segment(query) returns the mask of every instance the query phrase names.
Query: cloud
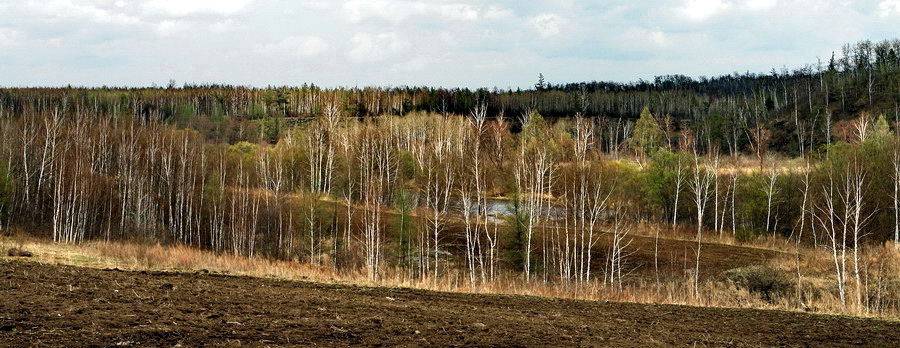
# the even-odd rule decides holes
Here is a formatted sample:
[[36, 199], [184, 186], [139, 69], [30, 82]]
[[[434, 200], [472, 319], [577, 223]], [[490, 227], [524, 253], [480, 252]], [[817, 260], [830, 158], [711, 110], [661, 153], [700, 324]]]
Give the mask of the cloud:
[[562, 33], [563, 26], [565, 25], [564, 19], [559, 15], [551, 13], [542, 13], [529, 19], [529, 25], [544, 39], [556, 36]]
[[352, 62], [363, 63], [382, 61], [406, 51], [410, 46], [409, 42], [401, 38], [395, 33], [384, 33], [378, 34], [358, 33], [352, 37], [351, 42], [352, 46], [348, 53], [348, 57]]
[[477, 20], [479, 16], [478, 10], [472, 6], [467, 4], [448, 4], [440, 6], [440, 12], [443, 17], [453, 20], [469, 21], [473, 20]]
[[25, 35], [18, 31], [13, 29], [5, 28], [0, 27], [0, 47], [11, 47], [17, 45], [25, 39]]
[[162, 13], [168, 15], [177, 17], [198, 14], [233, 15], [240, 12], [252, 2], [252, 0], [151, 0], [142, 6], [147, 11], [153, 13]]
[[191, 26], [187, 23], [182, 21], [174, 20], [165, 20], [158, 23], [154, 24], [153, 30], [160, 36], [170, 36], [188, 30]]
[[316, 36], [305, 35], [303, 36], [292, 36], [284, 38], [280, 40], [259, 45], [255, 48], [256, 52], [267, 55], [282, 56], [286, 55], [296, 57], [307, 58], [321, 55], [330, 49], [330, 45], [326, 41], [321, 38]]
[[423, 3], [410, 1], [364, 0], [352, 0], [345, 3], [344, 8], [347, 12], [348, 17], [351, 22], [361, 22], [370, 19], [378, 19], [394, 23], [399, 23], [404, 21], [417, 14], [421, 14], [428, 11], [428, 7]]
[[127, 25], [140, 24], [141, 20], [139, 18], [121, 13], [115, 12], [92, 5], [76, 4], [69, 0], [53, 0], [49, 1], [27, 1], [26, 8], [43, 16], [44, 18], [53, 20], [68, 19], [78, 19], [85, 20], [97, 23], [110, 24]]
[[755, 11], [763, 11], [771, 9], [778, 5], [778, 0], [747, 0], [744, 4], [745, 8]]
[[400, 61], [402, 62], [397, 63], [392, 66], [392, 70], [399, 72], [403, 72], [407, 73], [414, 72], [421, 72], [425, 71], [431, 64], [431, 60], [427, 58], [421, 57], [416, 57], [411, 59], [405, 60]]
[[487, 8], [484, 12], [484, 18], [490, 20], [500, 20], [509, 19], [515, 17], [512, 11], [508, 9], [492, 5]]
[[233, 19], [229, 18], [228, 19], [217, 21], [209, 25], [209, 28], [212, 32], [220, 34], [228, 32], [234, 30], [235, 27], [240, 26]]
[[731, 6], [731, 3], [720, 0], [686, 0], [682, 6], [677, 8], [677, 11], [684, 17], [692, 21], [703, 21], [727, 9]]
[[880, 16], [885, 17], [890, 16], [894, 14], [900, 14], [900, 0], [882, 0], [878, 5], [880, 12]]
[[439, 5], [433, 5], [421, 1], [391, 0], [350, 0], [343, 5], [347, 18], [353, 23], [358, 23], [373, 19], [395, 24], [405, 23], [420, 17], [433, 17], [453, 21], [470, 21], [479, 19], [481, 10], [475, 6], [463, 3], [451, 3]]
[[[26, 85], [106, 84], [161, 85], [169, 79], [257, 85], [311, 82], [325, 86], [423, 84], [471, 87], [528, 87], [539, 70], [557, 82], [602, 79], [628, 81], [662, 74], [711, 75], [740, 71], [769, 71], [773, 67], [800, 67], [860, 39], [880, 40], [897, 36], [896, 19], [900, 17], [900, 0], [713, 0], [619, 1], [353, 0], [0, 0], [0, 74], [4, 83]], [[161, 72], [161, 65], [172, 67]]]
[[649, 43], [653, 46], [660, 47], [667, 46], [671, 41], [671, 40], [668, 34], [659, 30], [651, 30], [640, 28], [631, 28], [624, 33], [623, 37], [629, 42], [636, 42], [641, 44], [645, 44]]
[[297, 4], [302, 7], [308, 9], [319, 10], [323, 10], [331, 8], [332, 2], [327, 0], [297, 0]]

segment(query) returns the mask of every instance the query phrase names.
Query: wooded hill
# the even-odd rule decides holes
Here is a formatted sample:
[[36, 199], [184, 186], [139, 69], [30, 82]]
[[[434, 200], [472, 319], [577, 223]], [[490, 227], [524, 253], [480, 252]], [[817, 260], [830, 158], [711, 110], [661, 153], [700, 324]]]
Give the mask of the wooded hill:
[[145, 88], [0, 88], [0, 115], [46, 114], [55, 110], [66, 114], [127, 115], [164, 121], [198, 130], [210, 140], [233, 143], [241, 141], [275, 140], [288, 119], [294, 122], [329, 113], [339, 113], [344, 116], [373, 117], [389, 114], [401, 115], [416, 111], [468, 115], [477, 104], [485, 104], [489, 116], [504, 115], [518, 132], [519, 119], [533, 111], [539, 112], [548, 119], [574, 116], [577, 112], [592, 119], [608, 131], [600, 135], [607, 147], [618, 147], [629, 135], [634, 122], [645, 106], [650, 109], [670, 136], [667, 140], [677, 144], [679, 131], [689, 129], [705, 152], [712, 146], [732, 155], [753, 151], [754, 135], [768, 140], [767, 149], [791, 156], [818, 149], [824, 144], [850, 136], [846, 121], [862, 116], [873, 118], [884, 114], [888, 120], [900, 120], [900, 39], [877, 42], [866, 41], [846, 45], [830, 57], [798, 69], [774, 69], [768, 73], [744, 73], [697, 79], [681, 75], [658, 76], [652, 81], [640, 80], [632, 83], [600, 82], [553, 84], [540, 79], [531, 90], [478, 89], [448, 89], [421, 87], [322, 88], [315, 86], [254, 88], [224, 85], [192, 85]]

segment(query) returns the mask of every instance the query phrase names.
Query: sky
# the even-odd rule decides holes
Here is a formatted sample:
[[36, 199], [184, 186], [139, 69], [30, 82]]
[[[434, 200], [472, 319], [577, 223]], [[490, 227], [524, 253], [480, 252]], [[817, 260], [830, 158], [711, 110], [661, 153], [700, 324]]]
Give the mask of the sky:
[[799, 67], [826, 60], [845, 43], [900, 37], [900, 0], [843, 1], [831, 0], [603, 0], [585, 1], [563, 0], [449, 0], [40, 0], [0, 0], [0, 86], [138, 86], [165, 85], [171, 80], [181, 83], [219, 83], [254, 86], [315, 84], [327, 87], [401, 86], [526, 88], [534, 85], [540, 72], [552, 83], [600, 80], [627, 82], [667, 74], [682, 74], [694, 77]]

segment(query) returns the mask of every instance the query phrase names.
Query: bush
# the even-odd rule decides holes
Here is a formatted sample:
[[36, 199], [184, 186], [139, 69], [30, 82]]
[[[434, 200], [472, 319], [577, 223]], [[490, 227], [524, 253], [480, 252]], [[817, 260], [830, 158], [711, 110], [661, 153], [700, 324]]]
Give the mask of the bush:
[[749, 228], [738, 228], [736, 231], [735, 237], [738, 242], [745, 243], [750, 242], [754, 240], [760, 236], [765, 234], [766, 231]]
[[678, 152], [671, 152], [664, 150], [654, 152], [648, 165], [641, 171], [643, 182], [637, 187], [645, 193], [638, 198], [658, 211], [662, 212], [661, 217], [666, 220], [671, 219], [675, 202], [676, 189], [679, 176], [678, 169], [682, 171], [679, 202], [679, 215], [686, 216], [690, 207], [690, 199], [687, 192], [687, 180], [693, 160], [689, 154]]
[[769, 303], [773, 303], [773, 296], [776, 295], [786, 293], [792, 286], [790, 279], [785, 273], [781, 271], [768, 266], [751, 266], [749, 267], [737, 268], [725, 272], [725, 276], [731, 281], [740, 289], [745, 289], [749, 292], [758, 294]]

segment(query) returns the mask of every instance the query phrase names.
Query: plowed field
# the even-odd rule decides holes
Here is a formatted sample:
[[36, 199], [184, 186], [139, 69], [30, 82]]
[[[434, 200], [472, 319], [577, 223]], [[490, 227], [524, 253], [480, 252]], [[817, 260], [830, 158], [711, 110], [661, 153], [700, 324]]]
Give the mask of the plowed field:
[[702, 308], [684, 306], [611, 303], [514, 296], [459, 294], [403, 289], [360, 287], [197, 273], [163, 273], [105, 270], [0, 259], [0, 347], [53, 346], [307, 346], [615, 346], [896, 346], [900, 341], [900, 322], [763, 310]]

